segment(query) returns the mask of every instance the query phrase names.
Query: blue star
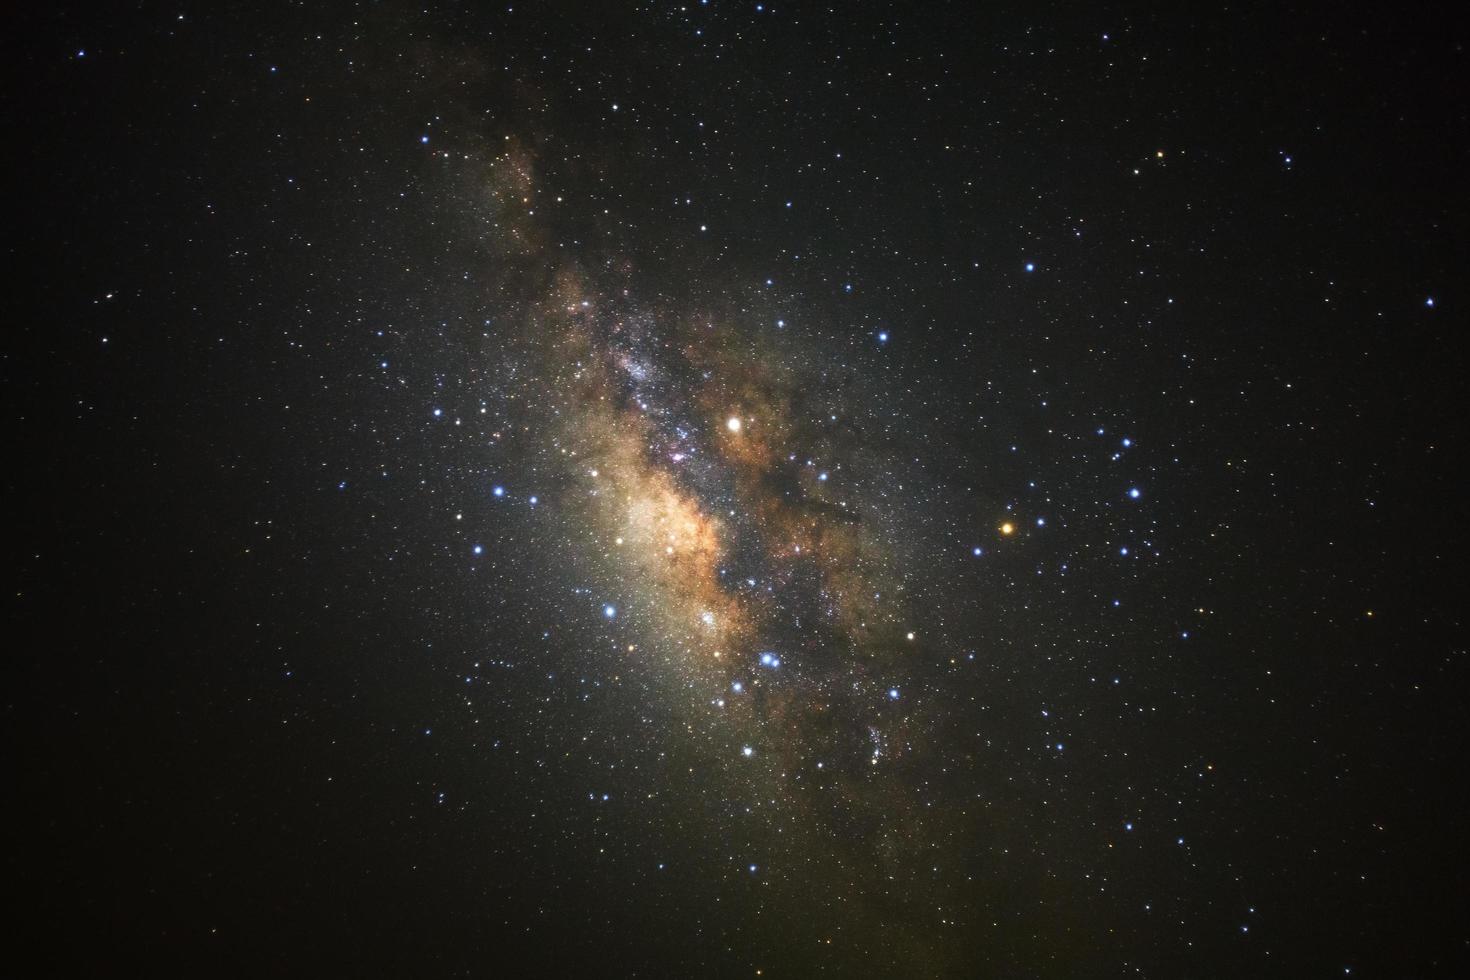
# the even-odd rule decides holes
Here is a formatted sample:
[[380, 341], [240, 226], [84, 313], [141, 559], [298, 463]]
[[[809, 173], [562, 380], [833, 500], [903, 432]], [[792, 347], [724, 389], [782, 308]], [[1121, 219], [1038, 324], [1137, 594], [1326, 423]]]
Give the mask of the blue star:
[[900, 696], [900, 691], [897, 687], [888, 689], [888, 697], [892, 700], [898, 700]]
[[472, 549], [474, 555], [481, 555], [483, 552], [483, 545], [475, 544]]
[[504, 487], [500, 485], [493, 486], [492, 492], [495, 497], [500, 498], [504, 497], [506, 492]]
[[1128, 496], [1133, 499], [1137, 499], [1141, 497], [1141, 491], [1137, 487], [1128, 489]]
[[603, 607], [603, 613], [606, 618], [610, 619], [615, 618], [617, 614], [617, 610], [615, 606], [608, 604]]
[[1025, 265], [1025, 271], [1029, 272], [1033, 272], [1035, 268], [1034, 263], [1028, 262]]

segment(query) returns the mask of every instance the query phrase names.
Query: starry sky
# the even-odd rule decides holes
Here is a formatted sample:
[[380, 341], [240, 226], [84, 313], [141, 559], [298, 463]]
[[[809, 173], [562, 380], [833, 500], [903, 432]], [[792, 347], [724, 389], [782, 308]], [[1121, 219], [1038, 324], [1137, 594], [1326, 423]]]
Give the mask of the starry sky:
[[19, 15], [4, 97], [11, 130], [10, 312], [2, 346], [9, 504], [5, 737], [12, 771], [6, 875], [25, 907], [15, 932], [60, 970], [141, 964], [157, 975], [1113, 977], [1453, 975], [1470, 954], [1465, 864], [1463, 495], [1467, 127], [1463, 36], [1432, 6], [1284, 11], [1275, 5], [646, 2], [160, 4], [148, 0], [103, 11], [72, 3]]

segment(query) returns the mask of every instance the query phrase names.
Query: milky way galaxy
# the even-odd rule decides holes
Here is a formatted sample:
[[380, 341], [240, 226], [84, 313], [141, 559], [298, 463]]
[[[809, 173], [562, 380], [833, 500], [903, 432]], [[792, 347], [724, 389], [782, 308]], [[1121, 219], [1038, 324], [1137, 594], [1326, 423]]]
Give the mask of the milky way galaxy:
[[[948, 619], [972, 617], [984, 607], [981, 595], [945, 600], [938, 569], [923, 560], [925, 550], [954, 550], [913, 515], [913, 501], [942, 495], [932, 478], [902, 458], [901, 417], [873, 362], [854, 349], [852, 364], [822, 356], [820, 336], [803, 336], [724, 303], [641, 302], [638, 270], [625, 260], [607, 259], [596, 274], [555, 254], [537, 253], [545, 265], [523, 281], [552, 284], [512, 302], [523, 321], [496, 357], [532, 365], [504, 397], [519, 406], [517, 431], [496, 448], [535, 474], [541, 522], [533, 559], [547, 577], [577, 576], [584, 601], [565, 608], [573, 631], [596, 624], [580, 669], [638, 683], [660, 701], [690, 766], [659, 792], [745, 812], [737, 833], [749, 840], [728, 860], [747, 872], [748, 856], [769, 870], [773, 852], [810, 867], [826, 860], [848, 878], [843, 904], [891, 890], [910, 860], [941, 844], [929, 828], [955, 817], [924, 814], [941, 796], [920, 774], [945, 754], [929, 742], [934, 726], [925, 692], [959, 664], [957, 655], [938, 661]], [[553, 196], [536, 185], [533, 165], [517, 160], [511, 199]], [[733, 829], [717, 819], [695, 829], [715, 840]], [[540, 237], [518, 225], [510, 240], [517, 244]]]

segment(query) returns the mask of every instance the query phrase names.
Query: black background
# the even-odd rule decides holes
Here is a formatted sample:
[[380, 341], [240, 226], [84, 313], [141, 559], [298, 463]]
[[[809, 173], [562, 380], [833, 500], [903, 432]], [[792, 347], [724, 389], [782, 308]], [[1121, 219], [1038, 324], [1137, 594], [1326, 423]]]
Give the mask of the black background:
[[[8, 563], [5, 728], [12, 955], [70, 969], [136, 963], [166, 973], [293, 972], [648, 975], [1289, 976], [1451, 974], [1466, 958], [1462, 534], [1466, 122], [1463, 35], [1443, 7], [875, 4], [697, 4], [121, 6], [22, 13], [7, 43], [11, 282], [3, 345]], [[869, 450], [919, 460], [942, 491], [912, 500], [916, 525], [933, 531], [968, 490], [1045, 479], [1085, 526], [1102, 489], [1083, 451], [1045, 438], [1055, 428], [1138, 433], [1153, 524], [1169, 555], [1148, 573], [1103, 571], [1070, 592], [1028, 570], [1073, 554], [1060, 542], [1016, 562], [999, 631], [955, 642], [1001, 649], [985, 687], [1003, 738], [1031, 742], [1038, 701], [1086, 704], [1077, 769], [1066, 780], [1012, 753], [1010, 816], [944, 844], [956, 860], [989, 832], [1020, 842], [962, 901], [1000, 926], [955, 937], [919, 918], [912, 894], [853, 913], [857, 922], [900, 921], [947, 953], [918, 961], [879, 933], [819, 954], [809, 946], [827, 925], [799, 896], [842, 893], [843, 881], [787, 869], [779, 898], [702, 864], [710, 845], [673, 806], [584, 814], [585, 774], [487, 748], [532, 733], [547, 756], [575, 749], [585, 732], [652, 745], [640, 724], [674, 712], [627, 692], [593, 715], [547, 676], [582, 669], [577, 626], [547, 644], [542, 627], [571, 615], [550, 590], [560, 556], [509, 546], [470, 583], [428, 495], [475, 478], [473, 449], [424, 424], [424, 388], [495, 388], [497, 343], [475, 328], [499, 302], [458, 273], [479, 257], [454, 189], [425, 154], [511, 133], [532, 148], [542, 179], [573, 201], [544, 215], [545, 238], [586, 263], [628, 259], [645, 302], [669, 310], [740, 306], [743, 286], [778, 266], [789, 303], [821, 323], [805, 358], [833, 357], [916, 423]], [[1128, 794], [1187, 812], [1188, 866], [1159, 842], [1110, 859], [1105, 894], [1082, 874], [1098, 802]], [[461, 661], [476, 649], [514, 650], [530, 668], [497, 674], [478, 730], [455, 714]], [[976, 724], [952, 679], [933, 674], [935, 740]], [[1144, 722], [1084, 680], [1125, 661]], [[1135, 613], [1099, 627], [1094, 599], [1119, 595]], [[893, 345], [831, 346], [884, 326]], [[401, 385], [374, 373], [389, 358]]]

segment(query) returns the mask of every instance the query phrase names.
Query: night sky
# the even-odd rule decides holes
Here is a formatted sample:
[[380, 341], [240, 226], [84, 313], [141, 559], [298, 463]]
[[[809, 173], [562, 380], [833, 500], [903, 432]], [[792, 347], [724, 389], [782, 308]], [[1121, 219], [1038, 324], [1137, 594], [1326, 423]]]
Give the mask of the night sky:
[[64, 974], [755, 977], [1454, 976], [1470, 955], [1465, 832], [1465, 463], [1467, 124], [1464, 35], [1434, 6], [943, 3], [517, 3], [74, 4], [13, 14], [7, 32], [10, 284], [0, 360], [5, 408], [7, 847], [10, 953]]

